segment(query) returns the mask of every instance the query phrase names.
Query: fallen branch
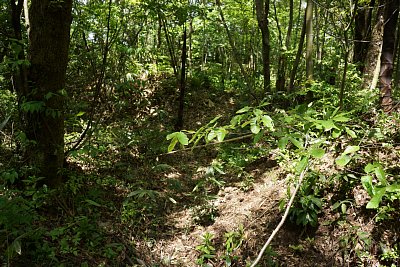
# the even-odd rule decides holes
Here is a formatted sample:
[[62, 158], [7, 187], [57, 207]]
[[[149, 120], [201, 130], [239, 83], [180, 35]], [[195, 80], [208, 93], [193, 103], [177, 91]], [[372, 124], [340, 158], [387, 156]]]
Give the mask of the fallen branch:
[[289, 213], [290, 208], [293, 203], [295, 197], [297, 193], [297, 192], [301, 185], [305, 175], [308, 169], [308, 163], [307, 165], [301, 173], [296, 187], [294, 193], [293, 193], [287, 206], [284, 214], [280, 222], [271, 235], [259, 253], [256, 259], [250, 267], [254, 267], [258, 264], [262, 257], [265, 251], [271, 242], [272, 240], [283, 225], [286, 220]]

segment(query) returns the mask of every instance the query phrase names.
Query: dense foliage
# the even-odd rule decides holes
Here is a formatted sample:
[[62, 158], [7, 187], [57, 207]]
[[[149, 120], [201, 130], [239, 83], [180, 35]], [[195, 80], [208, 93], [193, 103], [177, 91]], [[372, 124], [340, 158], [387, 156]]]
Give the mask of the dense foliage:
[[[314, 266], [317, 256], [323, 266], [396, 266], [400, 265], [399, 222], [400, 199], [399, 160], [400, 120], [397, 99], [400, 74], [398, 3], [392, 0], [370, 1], [225, 0], [207, 1], [74, 0], [58, 1], [0, 1], [0, 86], [0, 263], [8, 266], [250, 266], [279, 221], [293, 196], [286, 221], [257, 266]], [[68, 67], [64, 70], [51, 41], [63, 27], [71, 33], [59, 47], [68, 51]], [[31, 7], [41, 4], [49, 19], [61, 27], [41, 26], [41, 14]], [[383, 43], [384, 55], [379, 63], [380, 53], [372, 39]], [[55, 70], [63, 72], [60, 78], [45, 76]], [[60, 141], [52, 135], [56, 127], [62, 129]], [[49, 49], [47, 53], [38, 55], [41, 44]], [[40, 76], [39, 61], [48, 67]], [[391, 23], [381, 24], [381, 16]], [[64, 160], [53, 163], [60, 154]], [[55, 81], [43, 86], [43, 81]]]

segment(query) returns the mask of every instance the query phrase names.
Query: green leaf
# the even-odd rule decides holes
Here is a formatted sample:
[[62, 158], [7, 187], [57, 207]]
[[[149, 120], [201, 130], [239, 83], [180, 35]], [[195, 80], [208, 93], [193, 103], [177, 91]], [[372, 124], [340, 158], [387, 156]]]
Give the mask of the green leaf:
[[312, 148], [309, 152], [309, 154], [315, 158], [319, 159], [323, 157], [325, 154], [325, 150], [321, 148]]
[[353, 153], [358, 151], [360, 148], [359, 146], [348, 146], [345, 150], [342, 155], [345, 155]]
[[372, 176], [368, 175], [366, 176], [362, 176], [361, 178], [361, 182], [364, 188], [367, 192], [370, 195], [368, 196], [372, 196], [373, 194], [373, 193]]
[[258, 134], [260, 132], [261, 128], [256, 124], [252, 124], [250, 128], [252, 133], [254, 134]]
[[386, 192], [386, 188], [384, 187], [385, 188], [380, 188], [376, 190], [375, 194], [368, 203], [366, 207], [368, 209], [375, 209], [379, 208], [379, 205], [382, 200], [383, 197]]
[[375, 170], [376, 166], [377, 165], [373, 164], [370, 163], [366, 165], [364, 169], [364, 170], [366, 173], [370, 173]]
[[168, 147], [168, 152], [171, 152], [175, 147], [178, 141], [177, 137], [176, 139], [175, 137], [171, 142], [169, 146]]
[[213, 130], [211, 130], [207, 136], [207, 141], [211, 141], [212, 140], [216, 137], [217, 137], [217, 133]]
[[347, 127], [345, 127], [345, 130], [348, 135], [353, 138], [356, 138], [357, 136], [355, 132]]
[[337, 129], [339, 129], [334, 123], [332, 120], [319, 120], [318, 122], [322, 125], [325, 131], [328, 131], [334, 128]]
[[237, 111], [236, 114], [239, 114], [248, 112], [251, 108], [252, 107], [247, 106]]
[[302, 149], [303, 147], [303, 143], [300, 141], [292, 137], [289, 137], [289, 139], [293, 144], [294, 145], [299, 149]]
[[12, 246], [14, 250], [14, 251], [20, 255], [22, 254], [21, 243], [20, 243], [19, 239], [17, 239], [13, 241]]
[[284, 150], [286, 148], [288, 141], [288, 137], [281, 137], [283, 138], [279, 139], [278, 144], [278, 148], [282, 150]]
[[273, 121], [271, 117], [267, 115], [263, 115], [262, 117], [262, 121], [265, 127], [266, 127], [272, 131], [274, 130]]
[[295, 168], [297, 173], [301, 173], [306, 167], [308, 163], [308, 159], [307, 157], [303, 157], [301, 161], [298, 162]]
[[337, 158], [336, 159], [335, 161], [338, 166], [343, 167], [349, 163], [351, 159], [352, 158], [348, 155], [343, 154]]
[[172, 134], [167, 135], [166, 139], [169, 140], [170, 140], [176, 137], [177, 132], [173, 132], [175, 133], [170, 133]]
[[334, 121], [341, 122], [346, 122], [350, 121], [350, 118], [344, 116], [344, 114], [339, 114], [333, 118]]
[[74, 116], [79, 117], [85, 114], [87, 112], [81, 111]]
[[386, 174], [384, 170], [383, 169], [382, 165], [379, 164], [375, 169], [375, 174], [378, 179], [382, 184], [383, 185], [387, 185]]
[[228, 132], [226, 129], [222, 128], [218, 130], [217, 133], [217, 139], [220, 143], [221, 142], [223, 141], [225, 137]]
[[189, 141], [189, 140], [186, 134], [182, 132], [178, 132], [176, 136], [176, 137], [178, 140], [180, 144], [184, 145], [188, 145]]

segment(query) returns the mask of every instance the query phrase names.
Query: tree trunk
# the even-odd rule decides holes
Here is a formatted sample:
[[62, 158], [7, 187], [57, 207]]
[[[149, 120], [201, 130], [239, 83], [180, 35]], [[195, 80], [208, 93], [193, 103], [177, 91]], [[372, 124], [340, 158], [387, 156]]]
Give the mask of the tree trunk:
[[57, 1], [45, 0], [31, 0], [31, 5], [29, 9], [29, 17], [30, 25], [28, 57], [30, 64], [28, 77], [29, 91], [25, 96], [26, 102], [22, 104], [22, 109], [25, 113], [26, 133], [28, 139], [35, 141], [27, 149], [29, 162], [38, 169], [37, 175], [45, 178], [44, 183], [51, 187], [55, 187], [61, 184], [61, 171], [63, 166], [64, 156], [64, 90], [70, 38], [70, 27], [72, 20], [72, 0]]
[[380, 64], [377, 63], [380, 59], [381, 49], [382, 43], [384, 22], [383, 15], [383, 0], [380, 0], [378, 4], [378, 8], [377, 12], [375, 25], [372, 31], [371, 40], [368, 46], [363, 72], [363, 88], [368, 88], [372, 89], [376, 87], [376, 82], [374, 82], [374, 72], [379, 74]]
[[293, 92], [295, 77], [297, 72], [298, 66], [300, 62], [300, 58], [303, 52], [303, 48], [306, 30], [306, 16], [304, 16], [303, 24], [302, 29], [300, 36], [299, 44], [295, 60], [293, 64], [293, 67], [291, 71], [289, 87], [288, 88], [288, 92]]
[[179, 90], [180, 90], [179, 102], [178, 113], [177, 121], [175, 126], [175, 130], [180, 131], [183, 127], [183, 123], [184, 123], [183, 119], [184, 109], [184, 103], [186, 84], [186, 71], [187, 51], [186, 45], [187, 41], [187, 34], [186, 25], [184, 25], [183, 34], [182, 54], [181, 57], [181, 69], [180, 86]]
[[269, 9], [269, 0], [255, 0], [256, 9], [256, 13], [259, 29], [260, 27], [262, 38], [262, 51], [263, 65], [264, 87], [264, 93], [271, 92], [270, 83], [270, 48], [269, 25], [268, 21]]
[[313, 78], [313, 0], [307, 0], [306, 15], [306, 67], [306, 76], [308, 80], [312, 80]]
[[360, 7], [356, 7], [356, 14], [354, 30], [354, 48], [353, 63], [358, 64], [357, 69], [362, 73], [364, 69], [364, 65], [366, 61], [366, 57], [368, 48], [368, 43], [371, 38], [371, 27], [372, 9], [375, 4], [375, 0], [371, 0], [369, 5], [365, 5]]
[[383, 37], [382, 51], [381, 58], [380, 83], [380, 88], [381, 106], [385, 113], [390, 113], [393, 107], [392, 94], [392, 86], [391, 82], [393, 69], [393, 59], [395, 47], [396, 29], [399, 11], [399, 0], [386, 0], [385, 10], [384, 14], [385, 22]]

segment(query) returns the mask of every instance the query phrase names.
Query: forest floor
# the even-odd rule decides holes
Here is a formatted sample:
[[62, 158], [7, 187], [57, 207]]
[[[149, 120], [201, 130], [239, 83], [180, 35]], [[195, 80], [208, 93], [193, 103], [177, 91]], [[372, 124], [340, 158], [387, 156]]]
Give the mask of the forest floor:
[[[69, 176], [65, 192], [55, 197], [56, 209], [39, 208], [40, 215], [45, 219], [37, 224], [48, 231], [43, 240], [66, 266], [161, 266], [199, 266], [202, 260], [204, 266], [231, 266], [246, 267], [255, 259], [259, 251], [281, 220], [289, 191], [293, 192], [295, 176], [288, 170], [287, 161], [283, 161], [276, 146], [265, 141], [254, 144], [252, 140], [244, 138], [231, 142], [166, 153], [168, 142], [165, 137], [173, 131], [176, 102], [176, 90], [173, 82], [156, 80], [133, 102], [109, 114], [87, 148], [80, 154], [71, 155], [68, 160]], [[399, 242], [400, 228], [398, 219], [376, 222], [376, 212], [364, 208], [370, 198], [359, 182], [352, 175], [344, 176], [348, 183], [337, 182], [319, 194], [323, 204], [318, 212], [318, 223], [314, 226], [297, 225], [289, 217], [274, 239], [263, 257], [260, 266], [384, 266], [385, 246], [393, 247]], [[249, 101], [232, 91], [209, 94], [209, 90], [189, 89], [185, 109], [185, 130], [196, 130], [217, 116], [221, 116], [220, 123], [228, 123], [232, 115]], [[373, 160], [389, 163], [393, 174], [397, 174], [400, 169], [399, 155], [400, 145], [386, 146], [374, 140], [366, 139], [359, 154]], [[336, 175], [344, 170], [335, 165], [336, 155], [327, 152], [317, 165], [320, 180], [335, 179]], [[26, 266], [30, 258], [18, 258], [16, 266]], [[398, 262], [399, 257], [393, 251], [387, 262]], [[345, 172], [360, 175], [361, 169], [357, 166]], [[4, 159], [10, 156], [10, 151], [4, 150]], [[396, 129], [395, 122], [387, 129]], [[74, 246], [74, 238], [79, 238]]]

